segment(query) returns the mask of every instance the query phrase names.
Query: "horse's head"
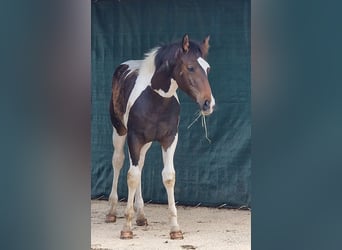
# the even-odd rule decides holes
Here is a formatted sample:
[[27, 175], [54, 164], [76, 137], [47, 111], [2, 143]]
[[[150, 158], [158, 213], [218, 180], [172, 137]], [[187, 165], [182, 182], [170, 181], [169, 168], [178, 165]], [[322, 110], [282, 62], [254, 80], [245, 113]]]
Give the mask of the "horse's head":
[[205, 38], [201, 44], [194, 42], [190, 41], [188, 35], [184, 35], [184, 36], [180, 45], [181, 47], [178, 51], [176, 58], [175, 66], [172, 73], [173, 77], [176, 81], [180, 89], [184, 91], [188, 95], [197, 102], [203, 115], [208, 115], [212, 113], [215, 105], [215, 100], [212, 94], [211, 89], [208, 78], [208, 74], [210, 69], [209, 65], [205, 59], [207, 55], [209, 47], [209, 36]]

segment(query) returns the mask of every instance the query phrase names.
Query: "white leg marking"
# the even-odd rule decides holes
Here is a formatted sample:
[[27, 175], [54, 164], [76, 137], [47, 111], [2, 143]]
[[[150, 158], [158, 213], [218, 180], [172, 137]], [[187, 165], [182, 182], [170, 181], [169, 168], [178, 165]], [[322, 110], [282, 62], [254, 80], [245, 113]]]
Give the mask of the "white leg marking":
[[162, 173], [163, 182], [167, 192], [168, 198], [169, 214], [169, 218], [170, 222], [171, 232], [176, 232], [180, 230], [177, 220], [177, 212], [175, 204], [174, 192], [175, 178], [175, 172], [173, 160], [174, 155], [178, 139], [178, 135], [177, 133], [173, 142], [170, 147], [166, 150], [162, 149], [163, 160], [164, 166]]
[[126, 206], [125, 214], [126, 220], [123, 227], [122, 231], [126, 232], [131, 231], [132, 225], [132, 219], [134, 215], [133, 201], [135, 194], [136, 191], [140, 183], [141, 176], [141, 172], [138, 166], [135, 166], [131, 164], [130, 168], [127, 174], [128, 195], [127, 208]]
[[113, 141], [114, 151], [112, 159], [112, 164], [114, 172], [113, 174], [113, 178], [112, 187], [109, 199], [110, 208], [108, 214], [111, 215], [116, 215], [116, 209], [118, 201], [117, 188], [119, 175], [124, 162], [125, 155], [124, 154], [124, 147], [126, 136], [127, 135], [121, 136], [119, 136], [116, 131], [114, 127], [113, 129]]
[[[142, 195], [141, 186], [141, 179], [140, 182], [137, 188], [135, 196], [134, 207], [137, 213], [137, 220], [145, 220], [144, 207], [144, 203]], [[150, 147], [152, 143], [153, 142], [151, 142], [144, 145], [141, 150], [139, 161], [139, 166], [141, 173], [144, 165], [144, 164], [146, 153]]]
[[[143, 164], [146, 152], [150, 146], [151, 144], [152, 143], [148, 143], [143, 146], [140, 152], [140, 156], [143, 155], [143, 157], [139, 158], [139, 162], [137, 167], [132, 164], [131, 156], [130, 159], [130, 168], [127, 174], [128, 196], [127, 206], [125, 212], [126, 221], [124, 224], [123, 229], [122, 231], [126, 232], [131, 231], [132, 225], [132, 219], [134, 215], [134, 208], [133, 203], [136, 192], [139, 189], [141, 183], [141, 171]], [[142, 197], [141, 197], [142, 206], [143, 202]], [[141, 192], [140, 191], [140, 196], [141, 196]]]

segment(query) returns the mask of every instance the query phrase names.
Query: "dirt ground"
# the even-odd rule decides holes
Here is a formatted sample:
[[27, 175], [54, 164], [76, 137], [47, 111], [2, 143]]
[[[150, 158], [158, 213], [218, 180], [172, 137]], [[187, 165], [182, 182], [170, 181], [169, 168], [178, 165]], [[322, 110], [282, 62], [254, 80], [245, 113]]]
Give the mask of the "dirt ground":
[[118, 208], [118, 217], [116, 223], [104, 223], [106, 213], [108, 208], [108, 202], [95, 200], [91, 202], [91, 249], [96, 250], [129, 249], [144, 249], [148, 250], [163, 249], [208, 249], [246, 250], [251, 249], [251, 212], [247, 210], [220, 209], [214, 208], [177, 206], [178, 216], [178, 221], [184, 236], [184, 240], [170, 240], [169, 236], [168, 215], [167, 205], [145, 204], [145, 214], [149, 225], [140, 227], [133, 224], [133, 234], [134, 238], [130, 240], [122, 240], [119, 238], [121, 229], [124, 221], [124, 211], [126, 204], [125, 202], [120, 202]]

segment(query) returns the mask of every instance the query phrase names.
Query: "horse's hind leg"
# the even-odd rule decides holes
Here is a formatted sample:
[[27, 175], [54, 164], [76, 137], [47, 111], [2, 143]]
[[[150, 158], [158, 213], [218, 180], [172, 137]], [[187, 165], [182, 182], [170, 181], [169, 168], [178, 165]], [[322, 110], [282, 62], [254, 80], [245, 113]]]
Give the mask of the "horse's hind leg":
[[116, 131], [114, 127], [113, 130], [113, 141], [114, 151], [112, 159], [113, 171], [114, 169], [112, 187], [111, 192], [109, 198], [109, 202], [110, 208], [107, 215], [106, 216], [106, 220], [104, 220], [108, 223], [117, 221], [116, 220], [116, 209], [118, 201], [117, 188], [119, 175], [124, 162], [125, 155], [124, 154], [124, 147], [126, 136], [127, 135], [119, 136]]
[[[144, 212], [144, 202], [142, 197], [141, 184], [141, 180], [140, 183], [137, 188], [135, 196], [134, 208], [137, 213], [137, 217], [136, 222], [138, 226], [143, 226], [148, 224]], [[142, 147], [140, 154], [139, 165], [139, 166], [141, 173], [144, 165], [145, 157], [146, 153], [150, 147], [152, 143], [151, 142], [146, 144]]]
[[162, 173], [163, 184], [166, 189], [168, 197], [169, 214], [170, 228], [171, 226], [170, 233], [170, 239], [183, 239], [183, 235], [178, 224], [177, 216], [177, 212], [175, 204], [174, 192], [175, 178], [175, 172], [173, 160], [174, 155], [178, 139], [178, 134], [176, 134], [173, 140], [170, 145], [170, 138], [167, 139], [165, 144], [169, 147], [164, 148], [162, 141], [162, 151], [164, 167]]

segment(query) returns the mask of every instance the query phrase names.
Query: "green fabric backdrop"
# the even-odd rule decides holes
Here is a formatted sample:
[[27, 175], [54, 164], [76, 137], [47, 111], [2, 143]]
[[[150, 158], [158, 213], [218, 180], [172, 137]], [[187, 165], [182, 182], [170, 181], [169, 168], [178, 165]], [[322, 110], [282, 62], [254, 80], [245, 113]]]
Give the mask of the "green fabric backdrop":
[[[91, 120], [92, 130], [91, 140], [92, 144], [92, 167], [91, 190], [92, 198], [108, 197], [111, 189], [113, 170], [111, 164], [113, 147], [112, 142], [112, 130], [108, 110], [111, 88], [111, 78], [116, 66], [126, 60], [143, 58], [145, 52], [158, 45], [180, 39], [185, 33], [189, 33], [190, 39], [201, 40], [209, 33], [211, 37], [208, 61], [211, 66], [209, 78], [216, 101], [216, 111], [206, 120], [211, 144], [206, 139], [200, 120], [189, 129], [186, 127], [193, 121], [197, 106], [184, 94], [178, 90], [181, 107], [181, 117], [179, 129], [179, 140], [174, 160], [176, 173], [175, 197], [179, 204], [195, 205], [199, 203], [210, 206], [225, 204], [230, 207], [251, 206], [251, 185], [250, 181], [251, 167], [250, 56], [250, 1], [225, 0], [219, 1], [156, 1], [122, 0], [120, 1], [97, 1], [92, 3], [92, 116]], [[166, 204], [167, 198], [161, 177], [162, 165], [161, 151], [158, 142], [153, 144], [147, 155], [142, 177], [143, 200]], [[118, 190], [120, 199], [127, 197], [126, 175], [128, 168], [128, 154], [120, 176]]]

